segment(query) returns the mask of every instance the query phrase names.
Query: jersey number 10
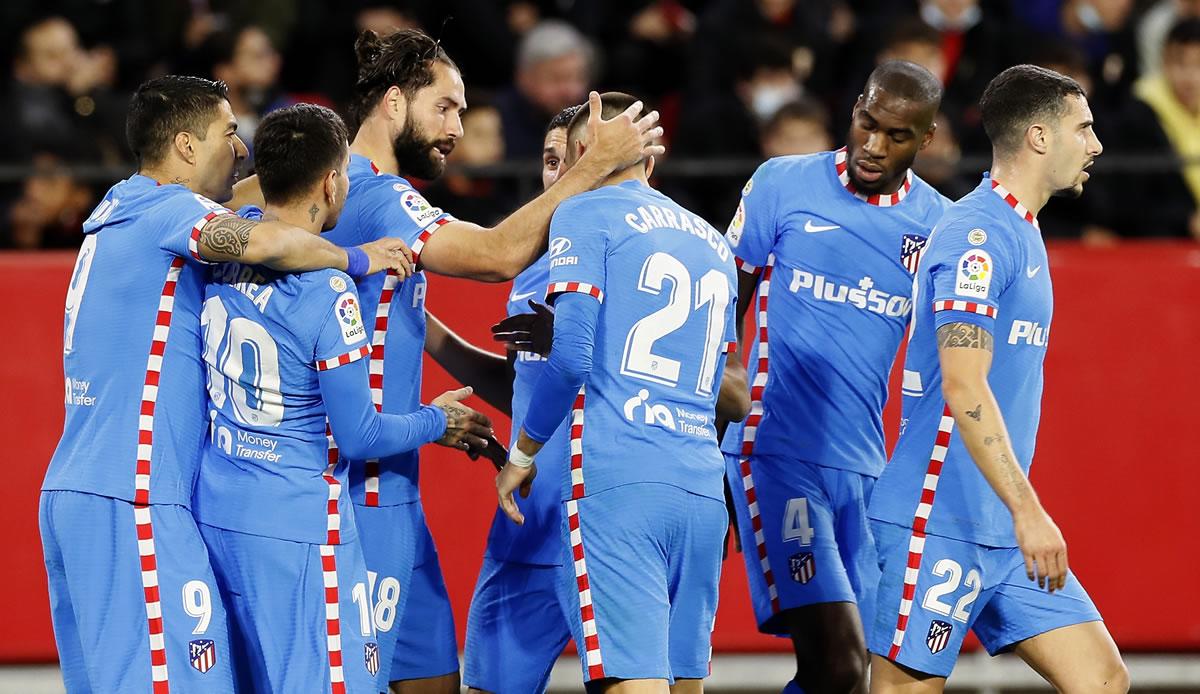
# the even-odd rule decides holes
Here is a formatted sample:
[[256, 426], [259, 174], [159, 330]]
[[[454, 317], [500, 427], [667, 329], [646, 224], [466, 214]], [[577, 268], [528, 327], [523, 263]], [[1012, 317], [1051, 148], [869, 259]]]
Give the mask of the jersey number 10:
[[205, 301], [201, 321], [205, 342], [204, 358], [208, 368], [208, 389], [211, 400], [217, 408], [222, 408], [228, 396], [232, 396], [234, 416], [243, 424], [266, 427], [277, 426], [283, 420], [284, 408], [280, 387], [278, 349], [275, 341], [263, 326], [245, 317], [229, 318], [228, 311], [218, 296]]

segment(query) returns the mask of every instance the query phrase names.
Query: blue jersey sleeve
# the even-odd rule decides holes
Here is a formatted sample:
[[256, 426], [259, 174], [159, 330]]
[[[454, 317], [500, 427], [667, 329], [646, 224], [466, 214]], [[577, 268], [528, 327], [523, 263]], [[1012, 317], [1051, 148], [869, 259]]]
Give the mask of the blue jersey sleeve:
[[561, 204], [552, 218], [549, 234], [550, 240], [548, 255], [550, 259], [549, 284], [546, 290], [547, 302], [552, 304], [559, 295], [566, 293], [577, 293], [590, 295], [602, 304], [604, 299], [606, 275], [606, 259], [608, 251], [608, 236], [606, 224], [600, 216], [590, 210], [589, 202], [595, 204], [593, 200], [576, 197]]
[[933, 293], [932, 297], [935, 329], [949, 323], [962, 322], [978, 325], [992, 332], [1004, 292], [1014, 276], [1014, 270], [1020, 262], [1018, 245], [1011, 239], [1011, 231], [993, 223], [990, 230], [984, 227], [988, 222], [976, 215], [952, 220], [935, 230], [927, 262], [922, 262], [920, 271], [931, 273]]
[[389, 186], [379, 186], [372, 190], [372, 195], [365, 199], [359, 224], [355, 227], [360, 230], [360, 244], [384, 237], [398, 237], [408, 244], [418, 261], [420, 252], [428, 238], [441, 226], [456, 219], [440, 208], [432, 206], [419, 192], [402, 182], [396, 182]]
[[199, 241], [200, 233], [206, 225], [219, 216], [233, 214], [230, 210], [198, 194], [189, 192], [185, 194], [181, 193], [171, 200], [170, 206], [176, 213], [161, 227], [160, 248], [196, 264], [207, 265], [213, 264], [200, 256]]
[[[313, 360], [320, 367], [333, 368], [360, 352], [365, 356], [369, 354], [370, 348], [367, 340], [364, 320], [354, 283], [342, 273], [331, 274], [331, 286], [335, 284], [341, 290], [324, 314], [314, 344]], [[354, 356], [355, 360], [362, 357]]]
[[528, 436], [539, 443], [546, 443], [570, 411], [574, 398], [592, 370], [596, 328], [599, 321], [600, 304], [577, 294], [567, 294], [560, 299], [555, 313], [553, 342], [550, 356], [529, 400], [530, 405], [523, 421], [523, 428]]
[[321, 369], [318, 374], [319, 385], [333, 437], [342, 453], [349, 458], [360, 460], [398, 455], [439, 439], [446, 430], [446, 418], [444, 412], [438, 407], [423, 405], [415, 412], [403, 414], [386, 414], [378, 412], [372, 403], [369, 386], [367, 360], [359, 359], [335, 368]]
[[760, 166], [742, 189], [742, 194], [733, 218], [728, 226], [725, 237], [734, 253], [737, 267], [744, 272], [754, 272], [766, 264], [768, 256], [772, 253], [778, 237], [776, 221], [777, 189], [772, 183], [773, 159]]

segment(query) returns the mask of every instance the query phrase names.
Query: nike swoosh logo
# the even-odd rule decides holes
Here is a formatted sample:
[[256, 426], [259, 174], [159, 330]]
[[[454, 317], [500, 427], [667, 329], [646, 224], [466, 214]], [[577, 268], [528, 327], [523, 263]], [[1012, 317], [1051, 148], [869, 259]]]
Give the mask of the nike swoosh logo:
[[1027, 277], [1031, 279], [1041, 270], [1042, 266], [1038, 266], [1033, 268], [1027, 268], [1026, 271]]
[[805, 222], [804, 231], [810, 233], [815, 233], [839, 229], [840, 225], [814, 225], [812, 220], [810, 219]]
[[529, 298], [534, 296], [538, 293], [535, 291], [519, 294], [514, 294], [510, 295], [509, 300], [511, 302], [517, 302], [523, 299]]

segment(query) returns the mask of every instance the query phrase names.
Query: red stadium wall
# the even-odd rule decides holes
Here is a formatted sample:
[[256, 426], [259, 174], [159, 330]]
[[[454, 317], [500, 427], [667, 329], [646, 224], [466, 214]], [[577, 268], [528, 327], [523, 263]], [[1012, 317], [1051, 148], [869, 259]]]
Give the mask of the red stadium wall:
[[[1069, 541], [1071, 565], [1085, 582], [1123, 650], [1200, 650], [1200, 510], [1200, 454], [1192, 441], [1197, 420], [1196, 394], [1200, 384], [1200, 246], [1149, 243], [1099, 250], [1059, 244], [1050, 249], [1057, 307], [1046, 370], [1046, 398], [1033, 482]], [[62, 424], [61, 311], [74, 254], [0, 254], [0, 332], [4, 337], [0, 366], [8, 471], [0, 492], [0, 525], [10, 535], [0, 585], [7, 606], [0, 627], [0, 661], [49, 661], [55, 658], [37, 524], [38, 488]], [[460, 636], [495, 502], [490, 465], [432, 446], [426, 451], [422, 474], [425, 503], [455, 607]], [[433, 278], [429, 308], [470, 340], [487, 345], [488, 327], [501, 313], [507, 288]], [[781, 650], [788, 644], [755, 633], [740, 556], [726, 563], [714, 647], [719, 651]], [[427, 398], [453, 386], [445, 372], [428, 362], [425, 390]], [[508, 420], [483, 406], [506, 437]]]

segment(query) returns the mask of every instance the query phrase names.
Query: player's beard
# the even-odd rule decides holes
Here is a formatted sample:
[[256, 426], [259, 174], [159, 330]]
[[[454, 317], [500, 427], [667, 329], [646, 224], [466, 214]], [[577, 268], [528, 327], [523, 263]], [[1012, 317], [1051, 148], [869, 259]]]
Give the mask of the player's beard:
[[454, 144], [451, 140], [438, 140], [426, 137], [417, 128], [410, 110], [406, 117], [405, 127], [393, 141], [393, 148], [399, 170], [403, 175], [415, 177], [424, 180], [435, 180], [441, 176], [445, 168], [445, 160], [433, 157], [434, 146], [441, 145], [453, 148]]

